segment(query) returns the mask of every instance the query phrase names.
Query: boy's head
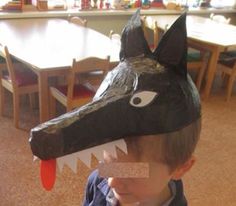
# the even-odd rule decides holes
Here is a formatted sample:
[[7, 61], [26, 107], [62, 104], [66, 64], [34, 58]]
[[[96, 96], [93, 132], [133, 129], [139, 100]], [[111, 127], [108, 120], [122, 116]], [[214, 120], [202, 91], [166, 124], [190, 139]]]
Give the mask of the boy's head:
[[152, 135], [136, 137], [129, 137], [125, 138], [128, 154], [133, 154], [136, 161], [140, 162], [144, 162], [148, 160], [154, 162], [161, 162], [169, 166], [170, 171], [174, 170], [185, 163], [192, 155], [195, 149], [197, 143], [199, 139], [201, 128], [201, 119], [200, 119], [188, 125], [188, 126], [174, 132], [164, 134], [156, 135]]
[[[117, 157], [114, 157], [105, 151], [104, 158], [105, 164], [109, 164], [106, 168], [106, 174], [108, 178], [108, 184], [113, 190], [115, 197], [122, 203], [126, 203], [145, 202], [149, 205], [153, 204], [157, 205], [168, 198], [169, 195], [168, 184], [171, 179], [178, 180], [192, 167], [195, 161], [195, 157], [193, 155], [196, 145], [199, 139], [201, 127], [201, 118], [183, 129], [170, 133], [159, 135], [153, 135], [134, 137], [129, 137], [125, 138], [127, 146], [127, 154], [117, 148]], [[135, 164], [140, 163], [146, 163], [148, 167], [144, 166], [144, 170], [148, 169], [148, 176], [139, 178], [138, 175], [134, 177], [128, 177], [131, 168], [135, 168]], [[119, 163], [119, 167], [122, 167], [122, 174], [120, 170], [115, 171], [113, 162]], [[143, 164], [139, 164], [140, 168], [137, 172], [142, 171]], [[109, 176], [109, 172], [111, 172], [112, 176]], [[133, 170], [132, 174], [136, 172]]]

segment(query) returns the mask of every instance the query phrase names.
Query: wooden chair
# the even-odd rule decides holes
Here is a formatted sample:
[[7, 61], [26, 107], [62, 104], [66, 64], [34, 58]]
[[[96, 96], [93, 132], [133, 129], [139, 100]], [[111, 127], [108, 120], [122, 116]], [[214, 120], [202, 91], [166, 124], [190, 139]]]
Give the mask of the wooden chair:
[[[120, 48], [121, 44], [121, 35], [117, 33], [116, 33], [112, 30], [110, 30], [109, 37], [111, 39], [112, 43], [113, 43], [119, 46]], [[119, 61], [115, 62], [110, 62], [110, 70], [116, 67], [119, 63]]]
[[[116, 63], [117, 62], [111, 63], [110, 60], [110, 56], [107, 57], [108, 65], [108, 69], [106, 66], [102, 67], [103, 69], [94, 70], [87, 72], [79, 73], [77, 76], [78, 81], [81, 83], [88, 83], [92, 85], [97, 88], [102, 82], [104, 78], [107, 73], [111, 68], [111, 66], [115, 65]], [[106, 72], [104, 72], [104, 71], [105, 68]], [[99, 66], [98, 68], [100, 68]], [[112, 68], [114, 68], [113, 66]]]
[[121, 45], [121, 35], [117, 33], [115, 33], [112, 29], [109, 34], [109, 38], [113, 41], [114, 41], [115, 44], [120, 45]]
[[227, 82], [227, 88], [226, 101], [228, 102], [230, 99], [234, 82], [236, 78], [236, 58], [234, 57], [232, 58], [224, 59], [219, 61], [218, 64], [218, 70], [223, 73], [224, 81], [222, 82], [225, 82], [226, 76], [228, 77]]
[[[225, 51], [220, 53], [220, 55], [218, 63], [218, 71], [222, 73], [222, 77], [223, 83], [224, 85], [227, 78], [228, 77], [226, 100], [227, 101], [229, 101], [231, 96], [233, 85], [236, 75], [236, 68], [235, 64], [236, 60], [236, 51], [234, 50], [228, 50], [230, 51]], [[216, 15], [213, 13], [210, 14], [210, 19], [211, 19], [219, 23], [230, 24], [231, 18], [226, 18], [225, 16], [221, 15]]]
[[50, 87], [51, 96], [50, 99], [51, 114], [54, 118], [56, 111], [56, 100], [60, 102], [61, 104], [65, 106], [67, 111], [71, 111], [74, 108], [79, 107], [91, 101], [95, 93], [95, 92], [99, 85], [92, 84], [88, 81], [86, 82], [83, 76], [82, 82], [76, 83], [76, 78], [82, 74], [94, 72], [98, 71], [102, 71], [104, 76], [108, 72], [109, 68], [109, 57], [105, 59], [98, 58], [94, 57], [90, 57], [79, 61], [73, 60], [72, 66], [69, 72], [67, 77], [68, 81], [67, 85], [61, 85], [54, 87]]
[[[141, 19], [143, 31], [144, 31], [144, 35], [147, 41], [149, 46], [152, 51], [155, 50], [158, 44], [158, 42], [160, 38], [157, 23], [155, 20], [154, 24], [152, 21], [148, 21], [151, 19], [149, 19], [145, 16], [144, 15]], [[150, 41], [151, 37], [150, 39], [150, 33], [151, 33], [149, 28], [152, 27], [153, 36], [153, 40]]]
[[2, 71], [0, 73], [0, 78], [1, 82], [0, 87], [0, 95], [1, 99], [0, 104], [1, 105], [0, 112], [2, 116], [4, 109], [4, 102], [5, 104], [4, 97], [5, 89], [12, 93], [13, 95], [13, 112], [14, 124], [16, 128], [19, 128], [19, 114], [20, 100], [20, 96], [26, 94], [32, 94], [38, 92], [38, 84], [37, 75], [27, 68], [23, 64], [17, 63], [13, 64], [12, 59], [6, 46], [0, 46], [1, 54], [1, 55], [6, 61], [7, 73]]
[[[218, 14], [216, 15], [213, 13], [210, 14], [210, 19], [211, 19], [219, 23], [228, 24], [230, 24], [231, 18], [227, 18], [223, 15], [218, 15]], [[219, 59], [221, 60], [226, 59], [231, 59], [232, 57], [236, 58], [236, 50], [226, 50], [228, 51], [221, 52], [220, 55]]]
[[191, 53], [192, 52], [188, 52], [187, 59], [187, 66], [188, 70], [193, 71], [195, 71], [197, 74], [195, 80], [194, 79], [197, 89], [200, 91], [202, 83], [207, 66], [208, 60], [208, 54], [206, 51], [200, 50], [199, 51]]
[[87, 27], [87, 20], [81, 18], [77, 16], [68, 16], [69, 23], [70, 22], [84, 27]]

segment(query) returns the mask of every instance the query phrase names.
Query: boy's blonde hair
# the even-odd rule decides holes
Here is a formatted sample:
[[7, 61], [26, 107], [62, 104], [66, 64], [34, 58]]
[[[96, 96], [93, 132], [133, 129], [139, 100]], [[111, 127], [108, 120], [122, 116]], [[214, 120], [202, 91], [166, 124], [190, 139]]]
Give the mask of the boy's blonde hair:
[[192, 155], [194, 151], [200, 136], [201, 126], [201, 119], [198, 120], [183, 128], [177, 131], [165, 134], [157, 135], [152, 135], [136, 137], [129, 137], [125, 138], [127, 145], [128, 153], [133, 153], [137, 157], [137, 161], [142, 161], [144, 157], [151, 161], [156, 161], [161, 162], [168, 165], [171, 171], [172, 171], [186, 162]]

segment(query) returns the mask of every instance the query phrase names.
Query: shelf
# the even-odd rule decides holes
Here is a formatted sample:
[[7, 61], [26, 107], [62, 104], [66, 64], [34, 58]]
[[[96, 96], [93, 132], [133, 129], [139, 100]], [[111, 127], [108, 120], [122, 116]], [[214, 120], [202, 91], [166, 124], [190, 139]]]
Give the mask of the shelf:
[[[28, 5], [24, 5], [23, 7], [23, 11], [19, 13], [20, 12], [12, 12], [4, 10], [3, 9], [0, 13], [0, 19], [19, 18], [30, 18], [49, 17], [47, 18], [56, 17], [66, 17], [69, 15], [76, 15], [86, 17], [96, 17], [119, 16], [129, 16], [133, 14], [136, 10], [137, 9], [117, 10], [93, 10], [81, 11], [77, 8], [69, 9], [58, 10], [60, 9], [55, 10], [55, 9], [43, 11], [38, 11], [36, 7], [36, 6], [31, 7]], [[236, 14], [236, 10], [234, 9], [215, 9], [211, 8], [213, 9], [198, 9], [186, 10], [188, 14], [194, 14], [198, 15], [214, 13], [217, 14]], [[162, 15], [167, 14], [165, 15], [174, 14], [180, 14], [184, 11], [169, 10], [163, 9], [157, 9], [151, 8], [149, 9], [141, 10], [141, 14], [144, 15]]]

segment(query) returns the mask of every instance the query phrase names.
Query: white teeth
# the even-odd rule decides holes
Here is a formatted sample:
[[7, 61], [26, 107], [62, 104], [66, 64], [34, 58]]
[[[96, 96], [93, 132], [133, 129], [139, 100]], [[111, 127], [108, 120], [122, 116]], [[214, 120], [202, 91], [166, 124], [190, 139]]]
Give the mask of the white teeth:
[[91, 152], [97, 159], [99, 161], [103, 160], [103, 150], [105, 149], [101, 149], [97, 148], [95, 150], [94, 148], [92, 152]]
[[73, 171], [75, 172], [73, 173], [77, 173], [77, 160], [78, 160], [76, 156], [74, 155], [76, 154], [72, 154], [72, 155], [71, 159], [68, 154], [68, 163], [70, 164], [68, 164], [72, 170]]
[[120, 139], [122, 140], [118, 140], [115, 144], [117, 147], [127, 154], [128, 153], [127, 148], [127, 146], [124, 140], [125, 139]]
[[67, 164], [72, 170], [73, 171], [76, 173], [77, 171], [77, 156], [76, 158], [75, 153], [69, 155], [67, 155], [60, 158], [57, 158], [58, 167], [61, 172], [64, 166], [64, 164]]
[[86, 166], [90, 168], [91, 164], [91, 161], [92, 149], [88, 149], [75, 153], [77, 156]]
[[65, 163], [65, 157], [66, 156], [55, 159], [57, 160], [58, 168], [59, 166], [59, 170], [61, 173]]
[[57, 159], [58, 166], [60, 171], [62, 171], [63, 168], [66, 163], [76, 174], [77, 170], [77, 160], [80, 159], [86, 166], [90, 168], [91, 164], [91, 157], [92, 153], [98, 160], [103, 160], [103, 152], [104, 150], [115, 157], [117, 156], [116, 151], [116, 147], [117, 147], [127, 153], [127, 147], [125, 142], [124, 139], [119, 139], [121, 140], [118, 140], [111, 142], [98, 146], [93, 147], [85, 150], [68, 155], [58, 158]]
[[113, 145], [108, 145], [105, 149], [104, 147], [104, 151], [109, 154], [113, 156], [115, 158], [117, 158], [116, 147], [112, 146]]

